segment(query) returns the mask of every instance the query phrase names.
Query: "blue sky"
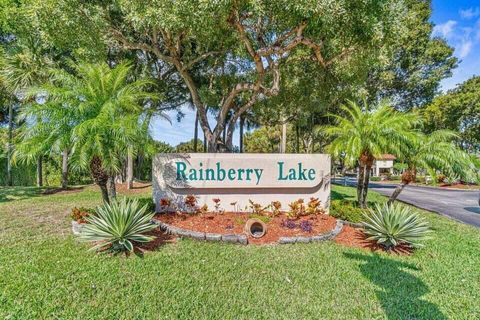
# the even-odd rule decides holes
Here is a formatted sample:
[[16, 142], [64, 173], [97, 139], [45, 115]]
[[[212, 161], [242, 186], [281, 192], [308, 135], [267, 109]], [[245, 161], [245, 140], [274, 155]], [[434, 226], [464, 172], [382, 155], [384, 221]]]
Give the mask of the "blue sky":
[[[434, 36], [439, 36], [447, 40], [450, 45], [455, 48], [455, 56], [460, 60], [459, 65], [453, 72], [453, 77], [442, 80], [441, 87], [442, 90], [448, 90], [455, 87], [455, 85], [462, 82], [475, 75], [480, 75], [480, 0], [433, 0], [432, 6], [433, 6], [432, 20], [435, 25], [434, 32]], [[155, 119], [151, 125], [152, 134], [155, 139], [167, 142], [172, 145], [176, 145], [181, 142], [187, 141], [193, 138], [195, 116], [193, 112], [185, 108], [183, 111], [185, 115], [181, 122], [177, 122], [175, 112], [169, 114], [173, 123], [160, 119]], [[234, 144], [238, 146], [238, 130], [236, 130], [234, 138]], [[199, 137], [203, 140], [203, 134], [199, 129]], [[213, 117], [209, 123], [214, 124]]]

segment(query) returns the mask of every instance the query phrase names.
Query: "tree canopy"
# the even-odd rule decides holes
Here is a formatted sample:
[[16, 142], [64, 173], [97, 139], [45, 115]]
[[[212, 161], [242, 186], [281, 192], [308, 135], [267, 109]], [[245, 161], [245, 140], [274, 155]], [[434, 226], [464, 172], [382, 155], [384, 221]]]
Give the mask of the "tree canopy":
[[[88, 53], [90, 48], [98, 53], [112, 47], [118, 50], [134, 50], [142, 54], [155, 57], [162, 68], [160, 72], [171, 74], [169, 81], [175, 81], [187, 89], [192, 103], [198, 111], [200, 125], [209, 143], [209, 150], [231, 149], [231, 137], [237, 121], [241, 115], [259, 101], [277, 95], [281, 90], [281, 75], [285, 65], [309, 61], [311, 65], [319, 66], [321, 74], [339, 70], [348, 70], [350, 66], [381, 60], [389, 54], [390, 46], [403, 31], [404, 6], [402, 2], [390, 0], [384, 1], [369, 0], [361, 2], [355, 0], [337, 1], [241, 0], [227, 0], [218, 2], [186, 0], [172, 1], [121, 1], [87, 2], [75, 0], [33, 1], [28, 2], [46, 38], [58, 48], [68, 48], [79, 55], [94, 56]], [[215, 123], [209, 123], [207, 116], [207, 106], [217, 110]], [[224, 141], [221, 134], [227, 129]]]
[[428, 133], [441, 129], [449, 129], [459, 134], [461, 146], [466, 150], [473, 152], [480, 152], [480, 76], [475, 76], [454, 88], [446, 93], [435, 98], [431, 104], [427, 106], [423, 113], [426, 120], [425, 128]]

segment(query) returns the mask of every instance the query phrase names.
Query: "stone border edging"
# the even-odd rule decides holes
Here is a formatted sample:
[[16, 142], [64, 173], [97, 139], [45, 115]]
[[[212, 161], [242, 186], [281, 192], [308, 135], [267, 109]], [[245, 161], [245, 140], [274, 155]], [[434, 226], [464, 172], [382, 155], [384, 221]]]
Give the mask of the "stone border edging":
[[340, 220], [344, 225], [348, 225], [355, 228], [362, 228], [364, 227], [362, 223], [356, 223], [344, 220]]
[[342, 220], [337, 220], [336, 225], [334, 229], [331, 231], [326, 232], [315, 236], [309, 237], [302, 236], [292, 237], [281, 237], [278, 241], [279, 244], [303, 243], [315, 242], [331, 240], [335, 238], [342, 230], [344, 224]]
[[[245, 245], [248, 244], [248, 237], [243, 234], [225, 234], [227, 235], [199, 232], [175, 227], [156, 219], [152, 219], [152, 223], [158, 225], [160, 229], [170, 234], [194, 239], [198, 240], [215, 241], [230, 243], [236, 243]], [[280, 237], [277, 243], [280, 244], [303, 243], [325, 241], [334, 239], [342, 230], [345, 223], [345, 221], [337, 219], [336, 225], [333, 230], [310, 237], [301, 236], [291, 237]]]
[[171, 226], [153, 218], [152, 222], [160, 227], [160, 229], [170, 234], [175, 235], [182, 237], [186, 237], [191, 238], [198, 240], [214, 241], [218, 241], [230, 243], [248, 244], [248, 239], [246, 235], [228, 234], [224, 235], [220, 234], [207, 233], [189, 230]]

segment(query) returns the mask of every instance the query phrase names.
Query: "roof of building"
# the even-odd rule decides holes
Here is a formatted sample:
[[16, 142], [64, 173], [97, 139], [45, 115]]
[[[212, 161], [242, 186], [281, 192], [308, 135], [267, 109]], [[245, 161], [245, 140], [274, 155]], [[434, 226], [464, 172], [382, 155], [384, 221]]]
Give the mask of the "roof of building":
[[377, 157], [376, 156], [376, 160], [395, 160], [396, 158], [397, 157], [391, 154], [382, 154], [381, 156]]

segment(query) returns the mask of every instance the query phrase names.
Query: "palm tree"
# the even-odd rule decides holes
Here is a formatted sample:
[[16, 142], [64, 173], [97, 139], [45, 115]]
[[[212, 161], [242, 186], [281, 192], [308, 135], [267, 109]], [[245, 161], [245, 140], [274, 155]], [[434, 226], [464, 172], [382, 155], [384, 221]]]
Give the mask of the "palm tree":
[[346, 164], [353, 164], [358, 163], [359, 169], [357, 187], [357, 197], [360, 208], [367, 208], [367, 195], [371, 169], [376, 156], [386, 153], [401, 154], [410, 140], [416, 133], [411, 129], [418, 121], [418, 117], [411, 113], [401, 113], [396, 111], [383, 101], [375, 110], [369, 110], [365, 101], [363, 109], [354, 102], [349, 101], [348, 106], [342, 105], [341, 109], [347, 116], [334, 115], [330, 115], [337, 121], [337, 125], [333, 126], [324, 127], [327, 135], [331, 136], [333, 140], [329, 146], [331, 153], [337, 157], [344, 152]]
[[453, 141], [459, 137], [453, 132], [446, 130], [439, 130], [427, 135], [418, 133], [415, 139], [411, 139], [408, 144], [408, 147], [400, 157], [407, 164], [407, 168], [402, 175], [402, 182], [394, 191], [390, 197], [388, 203], [390, 206], [394, 202], [405, 187], [413, 181], [416, 181], [417, 168], [421, 168], [427, 171], [435, 182], [437, 179], [437, 171], [451, 178], [457, 178], [468, 179], [471, 172], [471, 160], [468, 154], [456, 147]]
[[[71, 131], [73, 145], [71, 150], [73, 164], [81, 168], [89, 169], [95, 182], [101, 189], [104, 202], [109, 203], [109, 193], [107, 187], [107, 182], [112, 180], [121, 170], [121, 165], [125, 154], [128, 154], [129, 148], [139, 143], [139, 131], [143, 131], [141, 120], [144, 105], [156, 96], [146, 91], [146, 87], [153, 82], [145, 79], [141, 80], [129, 81], [130, 65], [125, 63], [118, 64], [114, 69], [110, 69], [108, 65], [104, 64], [82, 64], [74, 66], [76, 75], [74, 76], [62, 71], [57, 72], [53, 86], [45, 87], [50, 102], [59, 104], [72, 109], [76, 109], [78, 113], [78, 122]], [[115, 196], [115, 192], [111, 192], [111, 196]]]
[[[31, 85], [37, 85], [46, 81], [49, 77], [49, 70], [53, 64], [47, 53], [44, 52], [40, 43], [32, 38], [27, 41], [19, 43], [12, 50], [8, 52], [4, 50], [0, 50], [0, 77], [7, 89], [17, 102], [21, 104], [29, 103], [25, 92]], [[8, 157], [7, 161], [8, 165], [7, 175], [10, 186], [12, 182], [11, 171], [11, 163], [13, 156], [13, 140], [14, 114], [14, 100], [9, 105], [9, 130]], [[37, 163], [37, 186], [43, 186], [42, 161], [42, 153], [35, 156]]]
[[[21, 135], [21, 142], [16, 146], [15, 156], [22, 160], [29, 162], [39, 154], [49, 154], [53, 155], [62, 154], [62, 162], [61, 166], [62, 170], [61, 187], [65, 190], [68, 186], [68, 162], [69, 154], [72, 148], [72, 130], [79, 122], [79, 114], [75, 108], [71, 108], [66, 104], [51, 101], [44, 103], [33, 103], [25, 106], [19, 115], [19, 119], [25, 119], [26, 125], [22, 128]], [[43, 88], [31, 89], [32, 94], [36, 95], [40, 92], [46, 92]], [[29, 124], [28, 119], [34, 119]]]

